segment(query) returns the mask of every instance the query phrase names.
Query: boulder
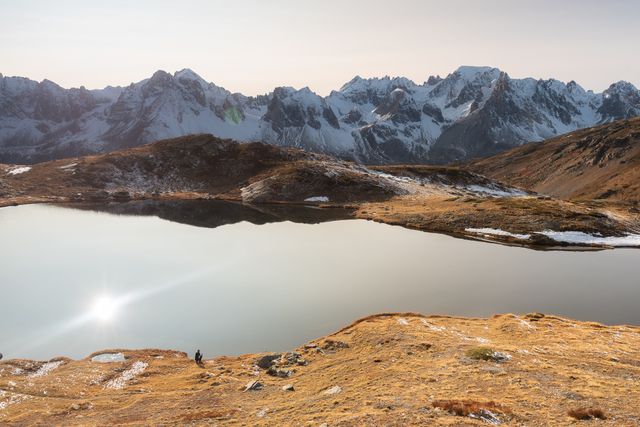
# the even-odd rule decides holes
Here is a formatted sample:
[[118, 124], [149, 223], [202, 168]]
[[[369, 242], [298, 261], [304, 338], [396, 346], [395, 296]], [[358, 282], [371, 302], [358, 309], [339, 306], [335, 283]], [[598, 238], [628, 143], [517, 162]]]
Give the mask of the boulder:
[[271, 355], [266, 355], [260, 358], [256, 361], [256, 365], [260, 368], [263, 369], [267, 369], [271, 367], [277, 360], [281, 358], [281, 354], [269, 354]]

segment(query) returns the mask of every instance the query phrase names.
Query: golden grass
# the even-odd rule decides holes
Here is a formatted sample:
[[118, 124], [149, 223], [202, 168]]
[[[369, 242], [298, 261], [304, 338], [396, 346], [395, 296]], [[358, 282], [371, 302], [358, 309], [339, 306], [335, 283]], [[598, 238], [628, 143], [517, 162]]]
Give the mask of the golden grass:
[[[95, 363], [88, 359], [70, 360], [44, 377], [30, 378], [29, 374], [39, 365], [26, 361], [0, 361], [0, 425], [258, 425], [270, 426], [305, 425], [422, 425], [447, 426], [460, 425], [459, 415], [465, 416], [464, 425], [484, 425], [495, 415], [505, 425], [572, 425], [577, 419], [567, 416], [568, 400], [577, 395], [592, 408], [607, 408], [607, 418], [621, 425], [635, 425], [640, 389], [630, 387], [629, 378], [640, 377], [640, 327], [604, 326], [546, 315], [531, 323], [524, 315], [497, 315], [487, 319], [388, 313], [381, 316], [369, 316], [331, 335], [293, 349], [303, 357], [307, 364], [279, 368], [296, 370], [289, 378], [274, 377], [253, 366], [264, 353], [206, 359], [202, 368], [177, 351], [144, 350], [122, 351], [129, 358], [123, 363]], [[512, 356], [507, 364], [471, 363], [467, 355], [471, 341], [488, 340], [489, 345]], [[121, 390], [105, 388], [105, 382], [115, 378], [137, 360], [149, 365], [142, 374], [126, 382]], [[242, 392], [247, 383], [258, 380], [263, 386], [260, 390]], [[287, 383], [293, 385], [294, 391], [282, 390]]]

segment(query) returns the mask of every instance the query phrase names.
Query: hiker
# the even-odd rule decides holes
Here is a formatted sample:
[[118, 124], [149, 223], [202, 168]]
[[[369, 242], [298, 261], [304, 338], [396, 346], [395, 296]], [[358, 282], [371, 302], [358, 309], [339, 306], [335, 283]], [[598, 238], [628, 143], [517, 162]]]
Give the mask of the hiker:
[[198, 349], [195, 355], [195, 360], [198, 365], [202, 364], [202, 354], [199, 349]]

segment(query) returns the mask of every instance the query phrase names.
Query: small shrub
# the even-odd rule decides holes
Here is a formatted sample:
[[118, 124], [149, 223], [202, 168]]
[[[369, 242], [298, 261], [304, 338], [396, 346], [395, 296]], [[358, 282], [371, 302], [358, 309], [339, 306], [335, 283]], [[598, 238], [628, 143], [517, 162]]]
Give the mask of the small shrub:
[[578, 420], [602, 419], [602, 420], [606, 419], [604, 411], [598, 408], [579, 408], [573, 409], [568, 411], [568, 415]]
[[466, 355], [470, 358], [475, 360], [479, 360], [499, 362], [503, 362], [507, 361], [511, 359], [511, 355], [506, 353], [500, 352], [488, 347], [475, 347], [467, 350]]
[[475, 347], [470, 349], [466, 351], [467, 356], [475, 360], [484, 360], [486, 361], [493, 360], [493, 355], [495, 352], [494, 350], [488, 347]]

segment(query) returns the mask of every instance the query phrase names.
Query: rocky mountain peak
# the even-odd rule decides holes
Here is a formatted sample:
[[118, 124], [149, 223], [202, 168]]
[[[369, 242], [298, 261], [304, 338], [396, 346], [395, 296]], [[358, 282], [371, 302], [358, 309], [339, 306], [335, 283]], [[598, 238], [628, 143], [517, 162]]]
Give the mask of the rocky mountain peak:
[[511, 79], [508, 74], [492, 67], [461, 66], [444, 78], [435, 75], [419, 85], [404, 77], [365, 78], [356, 76], [325, 98], [307, 88], [277, 87], [270, 93], [255, 97], [232, 93], [203, 79], [191, 69], [183, 69], [172, 74], [159, 70], [149, 78], [125, 87], [108, 87], [99, 90], [65, 89], [49, 81], [38, 82], [18, 77], [1, 77], [0, 82], [0, 162], [22, 163], [111, 150], [193, 133], [208, 133], [241, 141], [262, 141], [278, 145], [294, 146], [368, 163], [421, 162], [446, 162], [491, 154], [530, 141], [537, 141], [599, 123], [640, 115], [640, 92], [629, 82], [616, 82], [601, 94], [586, 91], [573, 81], [566, 84], [557, 80]]

